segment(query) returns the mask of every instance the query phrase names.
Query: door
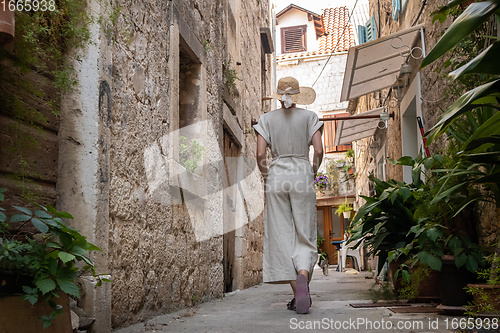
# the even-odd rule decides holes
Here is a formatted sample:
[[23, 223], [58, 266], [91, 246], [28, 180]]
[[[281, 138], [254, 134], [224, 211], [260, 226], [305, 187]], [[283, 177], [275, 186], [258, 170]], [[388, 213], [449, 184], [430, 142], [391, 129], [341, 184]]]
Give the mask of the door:
[[223, 207], [224, 224], [223, 245], [224, 284], [225, 292], [230, 292], [233, 288], [235, 257], [235, 230], [236, 208], [236, 186], [231, 186], [236, 183], [237, 171], [235, 167], [228, 167], [228, 163], [227, 158], [238, 157], [239, 155], [238, 147], [231, 137], [228, 132], [224, 131], [224, 148], [223, 152], [224, 156], [224, 168], [223, 191], [224, 200]]
[[337, 264], [337, 247], [330, 242], [335, 241], [340, 241], [344, 239], [344, 220], [343, 216], [339, 216], [334, 212], [338, 207], [328, 206], [323, 207], [317, 207], [318, 233], [325, 241], [320, 247], [321, 251], [327, 253], [329, 258], [329, 264]]

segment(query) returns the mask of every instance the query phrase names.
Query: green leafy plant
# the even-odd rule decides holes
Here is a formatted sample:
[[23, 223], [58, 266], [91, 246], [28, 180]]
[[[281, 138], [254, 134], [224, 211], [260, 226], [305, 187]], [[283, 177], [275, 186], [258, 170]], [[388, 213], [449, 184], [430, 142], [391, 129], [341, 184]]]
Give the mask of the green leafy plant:
[[[450, 75], [453, 80], [472, 74], [484, 74], [490, 77], [488, 82], [478, 82], [468, 91], [464, 93], [444, 111], [438, 122], [430, 131], [428, 135], [430, 144], [450, 129], [466, 117], [473, 126], [473, 131], [463, 135], [458, 162], [451, 172], [445, 176], [449, 179], [460, 177], [466, 178], [454, 188], [445, 189], [436, 197], [436, 201], [453, 196], [453, 192], [466, 188], [480, 188], [480, 194], [464, 202], [462, 207], [466, 207], [479, 200], [495, 202], [497, 213], [497, 222], [500, 221], [500, 145], [500, 107], [498, 101], [500, 94], [500, 71], [497, 65], [497, 60], [500, 56], [500, 42], [497, 41], [464, 65], [454, 70]], [[421, 69], [440, 58], [459, 43], [470, 36], [487, 21], [494, 16], [499, 23], [500, 18], [497, 14], [500, 8], [500, 1], [484, 1], [470, 4], [464, 12], [457, 17], [428, 55], [422, 60]], [[447, 15], [451, 10], [465, 1], [455, 0], [444, 6], [433, 14], [440, 20], [443, 15]], [[493, 277], [497, 274], [496, 263], [494, 259], [491, 270]], [[495, 257], [500, 257], [500, 248], [496, 247]]]
[[236, 88], [236, 80], [243, 81], [237, 76], [237, 72], [233, 67], [232, 61], [233, 63], [233, 61], [231, 56], [230, 55], [226, 65], [224, 69], [224, 74], [226, 85], [226, 86], [230, 92], [235, 90]]
[[320, 247], [325, 241], [325, 240], [318, 232], [317, 237], [317, 246], [318, 254], [320, 254], [320, 258], [317, 265], [321, 267], [321, 264], [323, 260], [327, 260], [328, 258], [328, 257], [327, 253], [321, 251]]
[[340, 216], [341, 215], [345, 212], [349, 212], [353, 211], [354, 208], [350, 205], [349, 204], [346, 198], [345, 202], [338, 206], [338, 207], [335, 212], [336, 214]]
[[395, 274], [394, 279], [398, 279], [401, 274], [402, 280], [402, 285], [398, 296], [403, 299], [411, 300], [417, 298], [419, 294], [419, 289], [422, 283], [430, 276], [431, 270], [427, 265], [423, 264], [416, 266], [411, 265], [411, 270], [408, 262], [401, 265]]
[[480, 314], [493, 314], [500, 315], [499, 305], [500, 299], [500, 288], [496, 288], [500, 285], [500, 258], [495, 256], [489, 256], [487, 259], [492, 268], [493, 269], [478, 269], [477, 274], [479, 280], [486, 281], [486, 285], [482, 284], [476, 284], [468, 285], [466, 289], [468, 293], [474, 296], [474, 301], [469, 303], [466, 308], [467, 308], [466, 315], [477, 316]]
[[334, 196], [338, 196], [339, 190], [339, 173], [336, 161], [334, 160], [329, 160], [327, 165], [326, 166], [326, 173], [325, 173], [328, 178], [329, 182], [328, 183], [328, 190], [331, 191], [332, 195]]
[[185, 136], [179, 136], [179, 163], [191, 172], [195, 172], [203, 156], [203, 152], [205, 151], [205, 147], [204, 147], [195, 139], [188, 140]]
[[207, 53], [214, 50], [213, 44], [212, 46], [211, 44], [206, 38], [203, 42], [203, 47], [206, 53], [207, 51]]
[[370, 294], [370, 298], [374, 304], [380, 300], [395, 300], [398, 296], [395, 294], [391, 285], [388, 281], [383, 281], [379, 284], [375, 283], [369, 290]]
[[[443, 160], [440, 155], [424, 158], [420, 155], [415, 159], [405, 155], [397, 161], [389, 160], [392, 164], [401, 165], [407, 165], [412, 167], [412, 183], [406, 183], [391, 179], [387, 181], [383, 181], [370, 174], [369, 178], [375, 183], [375, 194], [371, 197], [362, 197], [367, 201], [358, 211], [351, 223], [352, 227], [352, 236], [348, 243], [365, 238], [365, 247], [370, 248], [368, 255], [379, 255], [379, 266], [377, 272], [379, 272], [389, 255], [396, 256], [407, 256], [412, 249], [415, 238], [415, 234], [410, 231], [419, 225], [414, 215], [422, 199], [425, 195], [426, 186], [424, 169], [430, 169]], [[396, 254], [392, 252], [400, 249]]]
[[[54, 303], [54, 298], [58, 298], [60, 291], [78, 298], [80, 294], [79, 287], [75, 282], [79, 275], [79, 267], [77, 263], [82, 262], [81, 272], [89, 272], [96, 276], [95, 267], [86, 254], [90, 251], [101, 251], [98, 247], [87, 241], [85, 236], [81, 235], [79, 231], [72, 227], [66, 225], [62, 218], [74, 219], [69, 213], [57, 210], [49, 205], [45, 206], [33, 203], [37, 209], [33, 211], [25, 207], [13, 206], [19, 213], [11, 216], [9, 220], [11, 224], [16, 223], [21, 225], [16, 227], [7, 225], [7, 217], [4, 212], [5, 208], [0, 208], [0, 217], [2, 238], [0, 238], [0, 270], [12, 273], [18, 276], [27, 277], [30, 283], [21, 287], [24, 292], [22, 299], [34, 304], [39, 301], [45, 301], [54, 309], [53, 313], [43, 318], [44, 328], [49, 327], [56, 314], [62, 313], [61, 308]], [[35, 227], [41, 234], [23, 237], [19, 230], [28, 223]], [[99, 278], [98, 286], [110, 280]], [[3, 201], [5, 189], [1, 189], [1, 201]]]

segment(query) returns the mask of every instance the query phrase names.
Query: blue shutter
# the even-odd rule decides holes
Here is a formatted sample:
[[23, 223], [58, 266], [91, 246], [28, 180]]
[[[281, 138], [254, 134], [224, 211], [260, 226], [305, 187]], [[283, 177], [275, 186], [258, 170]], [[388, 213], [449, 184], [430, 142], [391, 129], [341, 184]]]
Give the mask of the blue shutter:
[[408, 0], [401, 0], [401, 12], [402, 14], [405, 10], [408, 2]]
[[400, 12], [401, 10], [401, 0], [392, 0], [392, 16], [394, 20], [394, 21], [398, 21]]
[[367, 22], [365, 25], [366, 31], [366, 41], [369, 41], [377, 39], [376, 26], [375, 15], [372, 15], [372, 16]]
[[367, 38], [366, 33], [367, 30], [365, 26], [362, 25], [358, 25], [358, 38], [359, 44], [363, 44], [363, 43], [367, 42]]

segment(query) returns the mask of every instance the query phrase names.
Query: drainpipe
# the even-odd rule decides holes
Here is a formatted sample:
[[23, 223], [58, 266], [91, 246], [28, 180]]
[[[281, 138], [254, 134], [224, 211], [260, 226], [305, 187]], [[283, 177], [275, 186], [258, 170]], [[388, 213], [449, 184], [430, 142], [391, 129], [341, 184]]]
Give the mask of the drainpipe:
[[3, 7], [4, 8], [0, 8], [0, 45], [6, 44], [13, 40], [15, 32], [15, 12], [10, 10], [4, 2]]

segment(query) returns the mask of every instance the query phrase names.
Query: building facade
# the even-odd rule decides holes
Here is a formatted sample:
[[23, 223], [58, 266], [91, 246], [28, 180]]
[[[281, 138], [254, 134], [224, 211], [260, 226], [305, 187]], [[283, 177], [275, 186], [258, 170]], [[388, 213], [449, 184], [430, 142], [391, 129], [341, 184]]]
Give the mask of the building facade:
[[158, 2], [138, 1], [114, 1], [111, 9], [92, 1], [90, 10], [106, 17], [114, 9], [116, 24], [111, 27], [93, 25], [91, 32], [96, 42], [86, 48], [83, 60], [75, 63], [79, 80], [78, 89], [63, 96], [60, 119], [58, 176], [56, 185], [58, 209], [70, 212], [75, 218], [73, 225], [104, 251], [92, 255], [99, 273], [109, 275], [112, 282], [98, 289], [92, 277], [82, 277], [86, 292], [80, 304], [95, 321], [93, 332], [107, 332], [154, 316], [221, 296], [226, 292], [249, 287], [262, 282], [263, 196], [261, 178], [255, 163], [256, 138], [250, 123], [271, 107], [261, 99], [270, 93], [272, 41], [270, 37], [271, 15], [268, 1], [225, 1], [171, 0]]

